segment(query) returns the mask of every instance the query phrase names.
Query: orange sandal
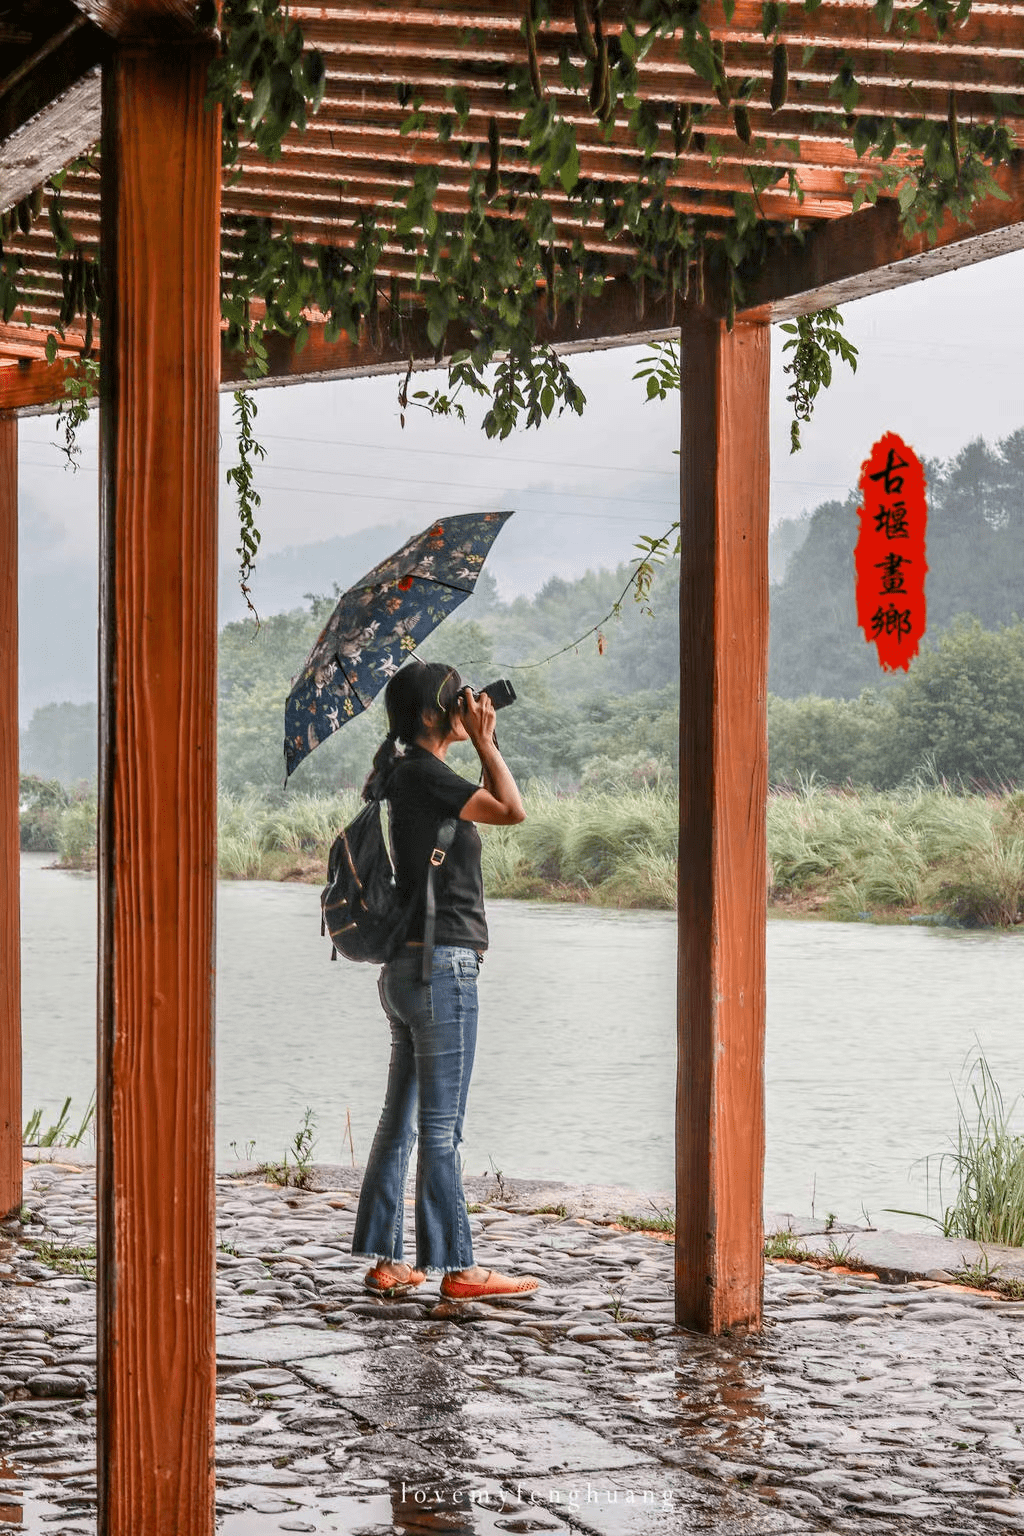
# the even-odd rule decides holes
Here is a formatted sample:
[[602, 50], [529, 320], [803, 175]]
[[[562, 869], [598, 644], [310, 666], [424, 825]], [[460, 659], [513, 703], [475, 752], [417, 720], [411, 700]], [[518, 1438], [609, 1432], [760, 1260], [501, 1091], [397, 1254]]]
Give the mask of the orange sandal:
[[456, 1300], [484, 1299], [490, 1297], [512, 1296], [531, 1293], [539, 1287], [540, 1281], [532, 1276], [510, 1277], [489, 1269], [483, 1281], [467, 1281], [457, 1280], [446, 1274], [441, 1281], [440, 1294], [447, 1299]]
[[[366, 1289], [385, 1298], [393, 1298], [407, 1294], [425, 1281], [426, 1274], [402, 1263], [396, 1269], [389, 1266], [371, 1268], [365, 1275], [364, 1284]], [[399, 1274], [400, 1268], [405, 1274]]]

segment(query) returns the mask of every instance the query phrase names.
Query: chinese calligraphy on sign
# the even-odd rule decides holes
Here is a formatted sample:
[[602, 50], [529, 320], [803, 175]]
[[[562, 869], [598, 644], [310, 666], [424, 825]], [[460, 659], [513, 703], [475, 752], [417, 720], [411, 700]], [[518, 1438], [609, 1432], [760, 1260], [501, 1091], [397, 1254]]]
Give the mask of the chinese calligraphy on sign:
[[861, 471], [860, 533], [855, 551], [857, 618], [868, 642], [876, 644], [880, 666], [887, 670], [908, 669], [926, 628], [925, 576], [928, 569], [925, 556], [926, 508], [924, 471], [916, 455], [895, 433], [888, 433], [875, 444]]

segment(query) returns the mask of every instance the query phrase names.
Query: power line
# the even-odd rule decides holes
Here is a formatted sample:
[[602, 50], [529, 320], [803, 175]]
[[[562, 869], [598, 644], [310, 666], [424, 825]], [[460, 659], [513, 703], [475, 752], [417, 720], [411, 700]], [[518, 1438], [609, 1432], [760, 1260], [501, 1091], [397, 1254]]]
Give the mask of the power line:
[[[470, 511], [489, 509], [480, 502], [457, 501], [453, 496], [444, 500], [422, 497], [382, 496], [363, 491], [349, 491], [327, 487], [320, 489], [268, 482], [259, 477], [256, 488], [262, 493], [271, 491], [290, 496], [316, 497], [321, 499], [383, 502], [400, 506], [433, 506]], [[571, 494], [584, 503], [594, 500], [611, 500], [638, 507], [677, 507], [674, 500], [605, 497], [598, 494], [580, 497], [576, 492], [556, 491], [530, 492], [534, 495], [562, 496]], [[543, 515], [568, 517], [581, 515], [559, 509], [546, 509]], [[594, 511], [583, 515], [591, 517], [625, 520], [612, 513]], [[49, 468], [47, 464], [22, 458], [22, 463], [32, 467]], [[494, 488], [492, 495], [507, 498], [516, 492]], [[487, 488], [457, 486], [452, 487], [453, 493], [463, 490], [469, 491]], [[408, 482], [400, 483], [422, 483], [433, 486], [444, 484], [438, 481]]]
[[[344, 470], [322, 470], [297, 466], [275, 464], [270, 467], [278, 472], [364, 480], [389, 483], [422, 485], [438, 485], [448, 483], [426, 479], [422, 476], [406, 477], [389, 473], [385, 475]], [[548, 490], [532, 487], [513, 487], [454, 482], [451, 490], [475, 490], [505, 496], [519, 492], [527, 492], [532, 495], [559, 495], [572, 494], [561, 489]], [[633, 505], [647, 505], [658, 504], [657, 499], [624, 497], [599, 493], [588, 490], [585, 495], [586, 500], [610, 500]], [[270, 484], [257, 475], [256, 484], [258, 488]]]
[[[452, 490], [491, 490], [504, 497], [520, 491], [536, 496], [580, 495], [574, 491], [557, 488], [548, 490], [537, 487], [505, 487], [464, 484], [460, 482], [452, 486]], [[349, 479], [381, 480], [381, 475], [345, 470], [319, 470], [303, 466], [273, 465], [280, 472], [302, 475], [339, 476]], [[589, 491], [578, 499], [585, 501], [610, 500], [623, 504], [643, 506], [675, 506], [675, 499], [622, 497]], [[770, 484], [848, 490], [853, 488], [850, 481], [837, 482], [772, 476]], [[256, 488], [287, 490], [295, 494], [344, 495], [344, 492], [306, 490], [269, 484], [259, 477]], [[388, 482], [440, 486], [449, 482], [419, 477], [404, 477], [390, 474], [385, 477]], [[45, 469], [64, 468], [51, 461], [36, 461], [22, 455], [20, 462], [27, 466]], [[98, 465], [85, 461], [78, 467], [87, 472], [95, 472]], [[312, 440], [287, 439], [291, 441], [316, 441]], [[659, 471], [643, 471], [647, 473], [663, 473]], [[366, 498], [401, 500], [397, 498]], [[230, 461], [222, 458], [221, 465]], [[441, 503], [423, 502], [428, 505]]]
[[[465, 451], [422, 448], [404, 445], [371, 443], [341, 439], [310, 438], [274, 433], [257, 433], [261, 441], [273, 441], [292, 442], [330, 447], [348, 447], [380, 451], [384, 453], [411, 453], [448, 459], [459, 458], [472, 459], [479, 462], [493, 462], [492, 455]], [[556, 469], [561, 467], [592, 470], [603, 473], [646, 474], [676, 479], [679, 472], [672, 470], [658, 470], [641, 466], [609, 465], [575, 461], [518, 456], [510, 462], [518, 464], [532, 464]]]
[[[481, 501], [473, 502], [416, 497], [414, 501], [400, 497], [376, 496], [370, 493], [321, 490], [274, 485], [259, 482], [260, 491], [274, 491], [293, 496], [308, 496], [335, 499], [382, 502], [407, 507], [432, 506], [446, 508], [449, 512], [498, 510]], [[620, 514], [594, 511], [584, 514], [555, 508], [544, 510], [543, 516], [572, 518], [584, 515], [588, 520], [595, 519], [619, 521], [640, 520], [640, 513]], [[655, 509], [662, 507], [677, 509], [676, 501], [635, 503]]]

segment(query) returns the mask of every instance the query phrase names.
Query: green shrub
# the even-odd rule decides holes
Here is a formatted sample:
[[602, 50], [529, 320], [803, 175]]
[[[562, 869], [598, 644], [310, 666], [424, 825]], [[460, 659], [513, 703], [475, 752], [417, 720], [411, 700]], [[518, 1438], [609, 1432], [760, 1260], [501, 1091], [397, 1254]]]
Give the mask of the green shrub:
[[19, 802], [20, 846], [22, 850], [36, 852], [57, 852], [59, 848], [59, 830], [61, 818], [71, 799], [68, 790], [58, 780], [47, 780], [35, 775], [21, 774], [19, 781]]
[[74, 802], [63, 811], [58, 828], [57, 839], [61, 863], [69, 868], [92, 869], [96, 867], [97, 847], [97, 802], [91, 798]]
[[593, 898], [596, 905], [649, 909], [672, 910], [676, 906], [677, 884], [677, 859], [659, 851], [649, 843], [635, 848], [617, 863], [608, 878], [594, 889]]
[[993, 833], [984, 845], [977, 846], [947, 869], [937, 870], [933, 876], [930, 895], [933, 904], [948, 913], [965, 926], [1011, 926], [1019, 923], [1024, 915], [1024, 836], [1018, 836], [1002, 844]]

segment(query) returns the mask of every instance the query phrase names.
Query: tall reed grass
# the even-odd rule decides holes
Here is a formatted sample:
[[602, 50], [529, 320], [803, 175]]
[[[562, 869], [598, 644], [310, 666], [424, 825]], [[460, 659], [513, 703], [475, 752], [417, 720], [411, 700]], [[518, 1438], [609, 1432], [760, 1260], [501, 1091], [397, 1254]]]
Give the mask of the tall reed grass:
[[958, 1123], [956, 1148], [940, 1158], [940, 1180], [947, 1165], [952, 1167], [958, 1188], [954, 1203], [945, 1209], [941, 1224], [945, 1236], [1016, 1247], [1024, 1246], [1024, 1136], [1014, 1129], [1014, 1117], [1019, 1099], [1007, 1106], [985, 1056], [979, 1052], [970, 1069], [967, 1083], [971, 1099], [967, 1106], [957, 1093]]
[[303, 793], [292, 794], [280, 803], [269, 803], [253, 792], [232, 795], [223, 792], [218, 799], [218, 870], [223, 878], [280, 878], [288, 875], [316, 879], [323, 875], [330, 846], [340, 830], [354, 817], [362, 801], [354, 789], [331, 796]]
[[1024, 919], [1024, 827], [1010, 797], [953, 794], [948, 789], [919, 786], [895, 792], [835, 793], [810, 784], [798, 793], [775, 792], [769, 797], [767, 823], [770, 890], [777, 901], [816, 896], [828, 916], [845, 919], [865, 912], [918, 910], [940, 912], [967, 926], [1012, 925]]
[[[772, 792], [767, 803], [768, 888], [775, 904], [840, 919], [935, 912], [967, 926], [1011, 926], [1024, 921], [1024, 794], [994, 797], [955, 794], [943, 788], [917, 787], [895, 792], [836, 792], [810, 783], [798, 792]], [[484, 884], [489, 895], [593, 901], [600, 904], [671, 909], [676, 893], [677, 802], [671, 790], [647, 787], [563, 794], [536, 784], [526, 794], [527, 821], [518, 827], [482, 827]], [[331, 840], [360, 808], [358, 793], [352, 790], [333, 795], [294, 793], [272, 803], [254, 792], [219, 796], [219, 871], [224, 878], [323, 878]], [[95, 860], [95, 805], [82, 802], [65, 808], [58, 831], [63, 861], [69, 867], [93, 867]]]
[[532, 786], [524, 797], [528, 819], [519, 827], [482, 829], [485, 888], [494, 896], [546, 896], [553, 899], [592, 900], [599, 904], [670, 909], [675, 904], [675, 871], [678, 821], [675, 797], [652, 788], [562, 796], [542, 786]]

